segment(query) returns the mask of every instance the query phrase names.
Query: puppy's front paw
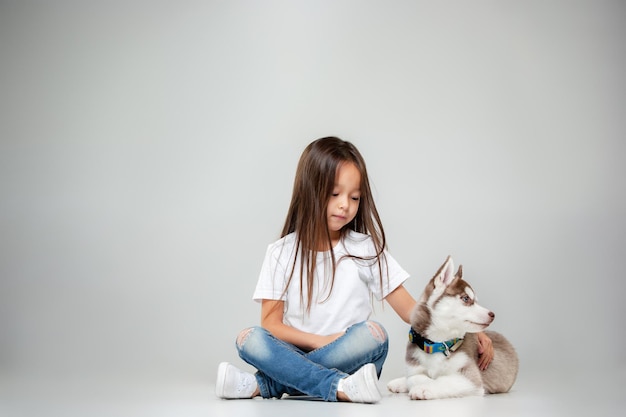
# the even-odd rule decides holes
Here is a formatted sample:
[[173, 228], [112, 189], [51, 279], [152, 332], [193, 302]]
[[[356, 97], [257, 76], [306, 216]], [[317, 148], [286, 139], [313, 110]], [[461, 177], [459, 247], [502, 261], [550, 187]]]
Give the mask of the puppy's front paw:
[[387, 384], [387, 387], [390, 392], [399, 393], [404, 393], [408, 392], [407, 382], [406, 378], [402, 377], [404, 378], [398, 378], [391, 381]]
[[415, 386], [410, 390], [409, 395], [409, 397], [413, 400], [425, 400], [432, 399], [436, 398], [431, 391], [429, 391], [426, 387], [420, 386]]

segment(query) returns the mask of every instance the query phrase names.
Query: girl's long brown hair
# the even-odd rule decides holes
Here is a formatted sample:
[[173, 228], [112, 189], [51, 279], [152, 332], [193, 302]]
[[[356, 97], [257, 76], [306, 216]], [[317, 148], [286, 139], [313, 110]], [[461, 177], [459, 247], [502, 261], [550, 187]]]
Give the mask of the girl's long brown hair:
[[[353, 163], [359, 170], [361, 177], [359, 206], [355, 219], [341, 230], [342, 238], [349, 229], [370, 235], [377, 253], [366, 260], [376, 260], [380, 274], [379, 280], [382, 289], [383, 283], [383, 263], [386, 240], [383, 227], [373, 199], [364, 159], [353, 144], [336, 137], [324, 137], [309, 144], [303, 152], [298, 164], [294, 182], [292, 197], [285, 223], [280, 237], [296, 232], [295, 254], [290, 274], [284, 290], [286, 292], [293, 277], [298, 259], [300, 259], [300, 277], [301, 299], [304, 303], [302, 288], [307, 288], [306, 310], [310, 311], [312, 300], [318, 252], [330, 251], [332, 268], [330, 291], [333, 287], [337, 261], [334, 255], [330, 233], [327, 224], [327, 206], [333, 191], [337, 169], [344, 163]], [[353, 255], [345, 255], [349, 257], [363, 259]]]

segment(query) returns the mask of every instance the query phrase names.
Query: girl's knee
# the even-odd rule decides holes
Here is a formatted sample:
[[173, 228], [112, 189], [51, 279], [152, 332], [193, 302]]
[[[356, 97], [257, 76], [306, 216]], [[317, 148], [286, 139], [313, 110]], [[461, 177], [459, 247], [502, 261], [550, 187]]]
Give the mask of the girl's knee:
[[241, 349], [241, 348], [246, 341], [250, 335], [254, 330], [254, 327], [248, 327], [248, 328], [241, 331], [237, 337], [237, 347]]
[[236, 341], [236, 345], [238, 349], [244, 348], [243, 347], [250, 336], [254, 334], [254, 332], [258, 330], [258, 327], [251, 327], [245, 329], [241, 331], [237, 337]]
[[263, 328], [259, 326], [243, 329], [236, 338], [236, 347], [240, 357], [245, 361], [254, 365], [258, 361], [266, 360], [271, 354], [271, 349], [272, 341], [271, 334]]
[[375, 340], [380, 343], [388, 343], [388, 335], [386, 331], [383, 326], [379, 323], [374, 321], [366, 321], [365, 323], [371, 334], [374, 339]]

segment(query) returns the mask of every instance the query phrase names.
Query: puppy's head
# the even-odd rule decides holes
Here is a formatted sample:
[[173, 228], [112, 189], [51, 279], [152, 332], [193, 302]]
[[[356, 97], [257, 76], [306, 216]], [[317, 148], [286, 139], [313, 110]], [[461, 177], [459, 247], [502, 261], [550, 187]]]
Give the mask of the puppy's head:
[[[495, 316], [493, 312], [477, 304], [474, 290], [463, 278], [463, 270], [461, 265], [454, 274], [454, 264], [450, 255], [426, 286], [414, 311], [411, 320], [413, 328], [420, 333], [444, 333], [449, 332], [455, 335], [482, 331], [491, 324]], [[437, 334], [441, 337], [448, 337]]]

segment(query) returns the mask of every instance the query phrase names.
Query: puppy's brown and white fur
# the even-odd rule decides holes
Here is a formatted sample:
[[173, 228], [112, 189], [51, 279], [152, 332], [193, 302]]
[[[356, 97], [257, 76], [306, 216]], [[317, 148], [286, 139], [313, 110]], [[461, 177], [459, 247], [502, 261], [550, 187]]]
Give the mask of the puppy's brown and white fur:
[[411, 399], [433, 399], [508, 392], [515, 381], [519, 365], [518, 357], [513, 347], [501, 334], [491, 331], [485, 332], [492, 341], [495, 355], [486, 371], [480, 371], [477, 364], [477, 339], [476, 332], [481, 332], [491, 324], [495, 316], [491, 311], [477, 304], [474, 290], [462, 277], [462, 265], [454, 275], [454, 262], [449, 256], [427, 285], [411, 316], [411, 328], [422, 337], [433, 342], [442, 342], [463, 337], [463, 343], [455, 351], [427, 353], [416, 344], [409, 342], [406, 350], [407, 376], [389, 381], [388, 388], [391, 392], [408, 393]]

